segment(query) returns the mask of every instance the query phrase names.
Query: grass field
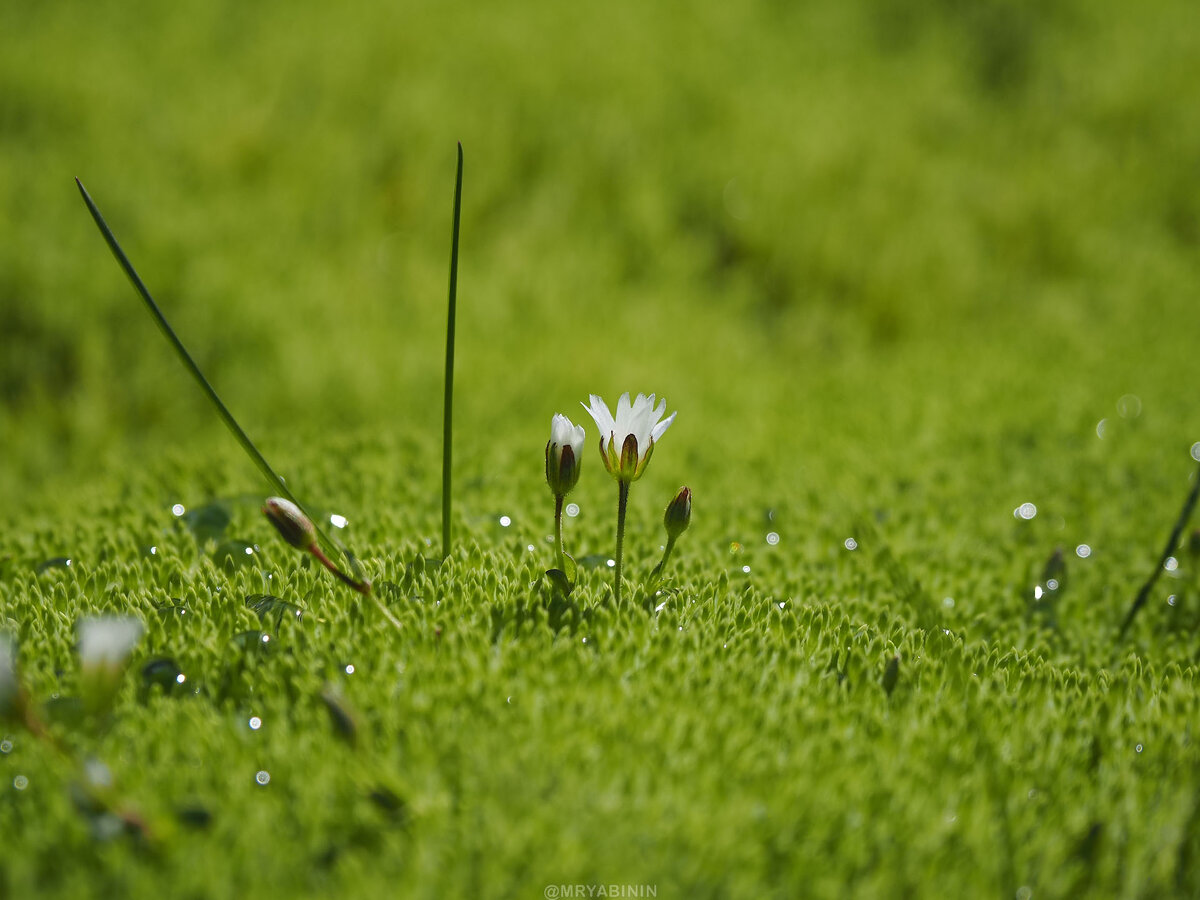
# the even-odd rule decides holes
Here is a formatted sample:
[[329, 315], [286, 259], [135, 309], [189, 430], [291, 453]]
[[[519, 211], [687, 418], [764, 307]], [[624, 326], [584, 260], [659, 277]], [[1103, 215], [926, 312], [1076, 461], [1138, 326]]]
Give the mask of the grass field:
[[[1200, 129], [1200, 37], [1190, 3], [902, 2], [453, 6], [439, 3], [100, 3], [21, 4], [0, 14], [0, 619], [18, 650], [18, 671], [51, 738], [9, 724], [0, 747], [0, 897], [563, 897], [614, 894], [672, 897], [1186, 897], [1200, 894], [1200, 753], [1190, 735], [1199, 707], [1200, 542], [1190, 532], [1123, 640], [1119, 624], [1157, 559], [1195, 477]], [[270, 489], [191, 383], [107, 252], [74, 187], [84, 181], [185, 343], [259, 447], [313, 509], [347, 517], [344, 533], [401, 629], [286, 546], [258, 511]], [[679, 414], [631, 494], [625, 559], [631, 603], [610, 599], [616, 494], [580, 400], [654, 390]], [[440, 566], [441, 369], [455, 141], [466, 153], [456, 375], [454, 550]], [[542, 453], [556, 411], [589, 428], [567, 549], [588, 563], [568, 604], [538, 581], [555, 559]], [[103, 613], [135, 616], [145, 626], [108, 719], [81, 717], [77, 622]], [[681, 484], [694, 489], [694, 518], [670, 565], [668, 591], [644, 609], [639, 586], [662, 552], [661, 510]], [[146, 831], [123, 827], [113, 810], [135, 811]]]

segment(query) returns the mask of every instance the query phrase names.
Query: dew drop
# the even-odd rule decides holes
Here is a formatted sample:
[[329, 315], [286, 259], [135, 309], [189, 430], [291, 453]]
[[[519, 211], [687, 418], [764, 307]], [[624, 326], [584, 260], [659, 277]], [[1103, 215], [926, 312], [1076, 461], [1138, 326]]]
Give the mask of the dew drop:
[[1192, 445], [1190, 452], [1191, 457], [1196, 460], [1200, 462], [1200, 440]]
[[1014, 510], [1014, 517], [1026, 520], [1032, 520], [1037, 514], [1037, 508], [1035, 504], [1031, 502], [1024, 502]]
[[1142, 410], [1142, 405], [1140, 399], [1136, 395], [1130, 394], [1125, 394], [1117, 400], [1117, 408], [1119, 415], [1123, 418], [1130, 419], [1140, 417]]
[[183, 516], [186, 512], [186, 508], [182, 503], [177, 503], [172, 506], [171, 511], [174, 516], [179, 517]]
[[1046, 589], [1051, 592], [1057, 591], [1059, 587], [1059, 583], [1057, 579], [1052, 578], [1047, 580], [1046, 585]]
[[566, 515], [573, 518], [578, 516], [580, 512], [580, 507], [575, 503], [574, 502], [567, 504], [565, 509]]
[[248, 721], [249, 729], [256, 731], [260, 729], [262, 725], [262, 721], [260, 717], [256, 716], [252, 716]]
[[526, 549], [530, 552], [535, 552], [536, 549], [534, 544], [528, 544]]
[[744, 565], [742, 568], [742, 572], [745, 574], [749, 574], [751, 571], [751, 567], [748, 565]]
[[1017, 889], [1015, 896], [1016, 900], [1031, 900], [1032, 896], [1032, 889], [1027, 886], [1022, 886]]
[[1043, 589], [1041, 585], [1036, 585], [1034, 589], [1034, 600], [1040, 600], [1044, 594]]
[[261, 786], [265, 786], [270, 783], [271, 778], [270, 773], [265, 770], [261, 770], [256, 773], [255, 778], [256, 783]]
[[13, 747], [11, 740], [6, 739], [0, 742], [0, 753], [7, 754], [12, 751]]
[[176, 681], [178, 684], [182, 684], [186, 682], [186, 677], [183, 673], [179, 673], [176, 677]]
[[1143, 752], [1143, 745], [1139, 742], [1135, 747], [1135, 752], [1139, 754]]
[[1107, 419], [1105, 418], [1098, 422], [1095, 430], [1098, 438], [1102, 440], [1106, 437], [1107, 425]]
[[349, 675], [355, 673], [355, 666], [352, 664], [347, 664], [344, 668], [345, 673]]
[[1167, 599], [1167, 604], [1173, 607], [1177, 605], [1177, 601], [1176, 595], [1170, 595]]
[[330, 514], [329, 519], [330, 523], [335, 527], [341, 529], [345, 528], [348, 523], [346, 517], [339, 514]]
[[614, 559], [610, 558], [606, 560], [606, 566], [609, 568], [614, 568], [616, 564]]
[[1087, 544], [1081, 544], [1076, 547], [1075, 551], [1077, 556], [1082, 559], [1088, 558], [1092, 553], [1091, 547]]
[[850, 538], [845, 539], [844, 544], [845, 549], [852, 551], [856, 550], [858, 547], [858, 542], [852, 537], [848, 537]]
[[19, 791], [24, 791], [28, 786], [29, 782], [27, 777], [22, 774], [16, 775], [13, 780], [13, 787]]
[[1166, 559], [1163, 564], [1164, 569], [1169, 572], [1175, 572], [1178, 568], [1178, 560], [1172, 556]]
[[778, 545], [780, 538], [778, 533], [772, 531], [766, 534], [766, 543], [771, 546], [775, 546]]
[[507, 515], [500, 516], [498, 521], [501, 526], [506, 528], [510, 526], [513, 520]]
[[948, 609], [954, 607], [955, 601], [953, 597], [947, 597], [943, 598], [943, 606]]

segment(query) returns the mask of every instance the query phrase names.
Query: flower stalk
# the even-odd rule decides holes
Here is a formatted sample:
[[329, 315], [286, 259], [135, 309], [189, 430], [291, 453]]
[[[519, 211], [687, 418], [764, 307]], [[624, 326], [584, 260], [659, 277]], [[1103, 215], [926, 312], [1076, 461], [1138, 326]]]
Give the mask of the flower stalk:
[[597, 395], [590, 395], [590, 405], [583, 404], [595, 422], [600, 434], [599, 450], [606, 469], [618, 482], [618, 511], [614, 581], [614, 600], [620, 605], [622, 590], [623, 554], [625, 522], [630, 484], [642, 477], [655, 447], [655, 443], [671, 425], [677, 412], [663, 419], [666, 408], [665, 398], [655, 405], [655, 395], [646, 396], [639, 393], [631, 404], [628, 391], [620, 397], [614, 416], [604, 401]]

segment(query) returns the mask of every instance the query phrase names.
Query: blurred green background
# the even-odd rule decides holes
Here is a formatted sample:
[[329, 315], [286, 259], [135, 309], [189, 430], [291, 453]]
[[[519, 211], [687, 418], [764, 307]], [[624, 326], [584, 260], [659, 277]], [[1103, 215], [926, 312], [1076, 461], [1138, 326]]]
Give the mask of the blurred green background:
[[287, 473], [295, 446], [350, 432], [415, 440], [435, 505], [446, 278], [455, 141], [466, 151], [459, 332], [457, 463], [467, 478], [521, 461], [521, 489], [536, 485], [549, 417], [595, 392], [656, 391], [682, 412], [655, 466], [666, 483], [691, 479], [709, 509], [814, 490], [859, 506], [915, 482], [932, 502], [970, 519], [954, 484], [977, 483], [1002, 515], [1046, 482], [1077, 482], [1100, 450], [1095, 428], [1127, 393], [1140, 399], [1128, 466], [1165, 473], [1149, 485], [1174, 491], [1193, 443], [1200, 111], [1189, 99], [1200, 79], [1200, 36], [1190, 2], [958, 2], [526, 4], [107, 2], [7, 5], [0, 29], [0, 378], [4, 513], [16, 517], [83, 481], [116, 477], [178, 448], [217, 460], [240, 453], [168, 350], [100, 240], [70, 180], [82, 178], [187, 345], [268, 457]]

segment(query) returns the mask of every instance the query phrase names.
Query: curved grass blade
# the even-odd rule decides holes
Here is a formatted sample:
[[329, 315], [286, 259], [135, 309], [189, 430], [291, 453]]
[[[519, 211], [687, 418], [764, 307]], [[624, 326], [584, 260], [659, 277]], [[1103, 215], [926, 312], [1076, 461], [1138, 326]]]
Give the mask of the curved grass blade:
[[448, 315], [444, 388], [443, 456], [443, 488], [442, 492], [443, 510], [442, 532], [443, 544], [443, 558], [449, 557], [451, 538], [451, 487], [453, 379], [456, 309], [457, 273], [460, 225], [463, 154], [461, 142], [457, 146], [457, 161], [452, 232], [452, 240], [449, 281]]
[[193, 359], [168, 322], [125, 253], [88, 192], [77, 177], [75, 182], [96, 224], [118, 263], [142, 299], [153, 318], [181, 361], [213, 404], [222, 420], [274, 489], [294, 503], [313, 521], [319, 537], [327, 547], [342, 554], [358, 578], [365, 582], [361, 567], [356, 558], [342, 545], [333, 539], [307, 511], [267, 461], [235, 419]]

